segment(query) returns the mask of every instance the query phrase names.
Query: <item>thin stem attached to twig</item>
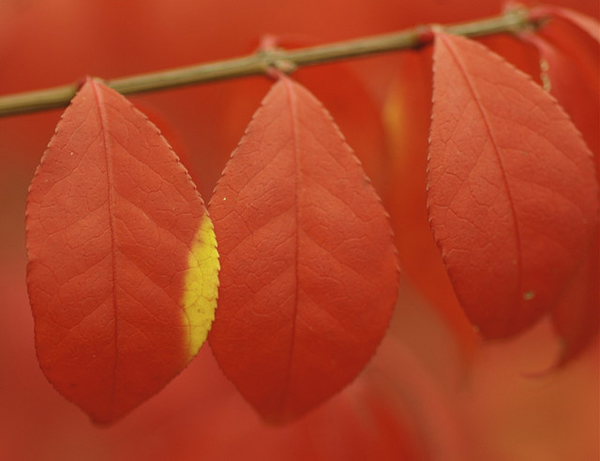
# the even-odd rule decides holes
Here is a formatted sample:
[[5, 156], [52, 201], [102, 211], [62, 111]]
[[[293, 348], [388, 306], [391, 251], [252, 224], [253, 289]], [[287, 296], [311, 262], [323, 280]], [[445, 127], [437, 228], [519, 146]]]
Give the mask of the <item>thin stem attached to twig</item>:
[[[291, 50], [264, 50], [248, 56], [233, 59], [126, 77], [105, 81], [107, 85], [123, 94], [131, 94], [173, 88], [181, 86], [242, 77], [265, 74], [272, 68], [289, 67], [293, 68], [372, 55], [386, 52], [418, 48], [427, 44], [431, 39], [431, 26], [419, 26], [409, 30], [317, 46]], [[0, 117], [38, 111], [66, 106], [78, 90], [79, 84], [74, 84], [0, 97]], [[526, 9], [515, 9], [498, 16], [476, 21], [442, 27], [449, 33], [471, 37], [476, 37], [501, 33], [515, 34], [524, 29], [538, 27], [543, 21], [539, 18], [531, 18]]]

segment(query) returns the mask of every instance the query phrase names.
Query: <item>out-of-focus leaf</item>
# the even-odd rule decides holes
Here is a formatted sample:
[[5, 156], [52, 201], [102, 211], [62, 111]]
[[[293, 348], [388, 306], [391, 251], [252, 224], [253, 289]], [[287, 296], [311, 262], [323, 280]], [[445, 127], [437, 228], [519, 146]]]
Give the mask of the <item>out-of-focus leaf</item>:
[[587, 34], [600, 45], [600, 25], [598, 19], [570, 8], [563, 7], [552, 5], [541, 5], [531, 10], [530, 15], [549, 15], [557, 17], [567, 21]]

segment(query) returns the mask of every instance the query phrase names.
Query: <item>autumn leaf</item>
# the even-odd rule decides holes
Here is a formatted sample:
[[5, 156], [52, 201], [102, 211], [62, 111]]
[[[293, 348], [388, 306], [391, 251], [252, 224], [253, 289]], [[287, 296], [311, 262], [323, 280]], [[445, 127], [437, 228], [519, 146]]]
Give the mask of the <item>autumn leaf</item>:
[[600, 134], [598, 128], [600, 124], [600, 88], [598, 84], [600, 67], [600, 45], [590, 40], [577, 29], [568, 24], [556, 21], [539, 33], [529, 33], [521, 34], [521, 39], [534, 46], [537, 51], [541, 64], [541, 73], [544, 80], [544, 88], [554, 96], [569, 115], [582, 134], [588, 146], [596, 155], [600, 155]]
[[[382, 176], [386, 169], [386, 146], [383, 128], [380, 119], [379, 109], [363, 80], [359, 78], [353, 68], [344, 63], [336, 63], [323, 66], [306, 67], [294, 72], [294, 79], [313, 93], [328, 110], [356, 155], [375, 188], [379, 192], [383, 183]], [[210, 156], [219, 156], [222, 161], [219, 171], [219, 176], [232, 151], [236, 146], [250, 119], [269, 88], [271, 82], [263, 78], [235, 79], [221, 95], [219, 103], [213, 110], [214, 116], [220, 121], [215, 129], [219, 142]], [[277, 45], [288, 49], [298, 47], [298, 43], [289, 41], [277, 41]], [[315, 46], [312, 42], [308, 43], [300, 42], [302, 46]]]
[[554, 5], [541, 5], [531, 9], [530, 14], [533, 17], [553, 16], [565, 20], [589, 35], [596, 43], [600, 44], [600, 24], [596, 18], [574, 10], [569, 8], [562, 7]]
[[371, 356], [386, 331], [397, 294], [398, 274], [390, 227], [385, 212], [359, 164], [324, 108], [306, 89], [286, 77], [281, 77], [265, 98], [223, 173], [209, 206], [215, 224], [222, 264], [219, 312], [209, 338], [212, 349], [223, 371], [264, 418], [273, 422], [284, 422], [299, 416], [340, 390], [357, 375]]
[[217, 293], [218, 258], [212, 225], [202, 201], [186, 171], [157, 129], [123, 97], [98, 81], [88, 79], [65, 112], [60, 122], [31, 184], [27, 201], [27, 250], [29, 259], [27, 285], [35, 322], [36, 349], [41, 368], [58, 391], [89, 414], [95, 422], [108, 423], [118, 419], [157, 392], [189, 363], [204, 341], [213, 319]]
[[468, 316], [486, 338], [503, 338], [522, 331], [555, 306], [562, 291], [588, 251], [597, 220], [597, 181], [592, 155], [568, 117], [552, 98], [529, 78], [481, 45], [467, 39], [437, 32], [434, 55], [434, 100], [428, 166], [428, 205], [432, 229], [456, 292]]
[[[581, 52], [575, 53], [560, 44], [569, 44], [569, 30], [555, 28], [546, 31], [545, 36], [537, 34], [526, 34], [521, 38], [537, 47], [543, 64], [545, 87], [559, 102], [580, 130], [589, 147], [595, 154], [597, 168], [599, 159], [600, 93], [598, 86], [598, 56], [593, 58]], [[563, 346], [557, 364], [565, 365], [580, 354], [591, 342], [598, 333], [600, 309], [600, 266], [599, 233], [584, 262], [568, 285], [558, 304], [552, 313], [552, 319]]]
[[557, 306], [552, 313], [552, 321], [557, 334], [561, 340], [561, 348], [559, 356], [555, 363], [557, 367], [564, 366], [582, 354], [598, 335], [600, 320], [600, 292], [599, 288], [600, 278], [598, 240], [596, 240], [587, 258], [581, 266], [567, 287]]
[[479, 339], [456, 297], [438, 250], [430, 231], [426, 202], [426, 164], [427, 140], [430, 122], [432, 89], [431, 57], [429, 48], [418, 52], [408, 53], [398, 56], [399, 64], [398, 75], [390, 89], [384, 109], [384, 121], [387, 129], [390, 159], [387, 171], [388, 177], [386, 193], [383, 197], [384, 204], [389, 213], [404, 279], [411, 281], [423, 297], [429, 301], [451, 326], [460, 344], [465, 358], [472, 356]]

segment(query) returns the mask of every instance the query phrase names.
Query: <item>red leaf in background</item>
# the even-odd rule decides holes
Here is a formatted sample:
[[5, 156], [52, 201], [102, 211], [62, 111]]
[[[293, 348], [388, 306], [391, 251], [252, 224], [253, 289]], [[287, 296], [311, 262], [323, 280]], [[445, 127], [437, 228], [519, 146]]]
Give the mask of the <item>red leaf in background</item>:
[[322, 105], [305, 88], [283, 76], [265, 98], [223, 173], [210, 203], [222, 261], [219, 313], [210, 335], [211, 346], [223, 371], [266, 420], [284, 422], [300, 415], [328, 398], [351, 381], [368, 361], [386, 331], [397, 294], [398, 270], [390, 229], [385, 212], [359, 164]]
[[567, 21], [587, 34], [600, 45], [600, 24], [596, 18], [587, 15], [569, 8], [551, 5], [543, 5], [531, 9], [530, 15], [535, 16], [544, 16], [549, 15], [557, 17]]
[[[594, 51], [587, 56], [582, 49], [582, 43], [576, 53], [570, 45], [570, 30], [556, 27], [548, 27], [544, 35], [532, 34], [523, 35], [523, 39], [533, 44], [538, 50], [543, 63], [545, 63], [544, 74], [546, 85], [551, 94], [555, 96], [580, 130], [588, 145], [595, 152], [597, 168], [599, 159], [600, 91], [598, 84], [598, 47], [594, 45]], [[579, 355], [598, 333], [599, 327], [600, 302], [599, 235], [591, 249], [585, 262], [579, 270], [552, 314], [553, 322], [557, 332], [563, 342], [562, 353], [557, 365], [563, 365]]]
[[546, 88], [554, 96], [569, 115], [582, 134], [589, 147], [596, 155], [600, 155], [600, 135], [598, 127], [600, 126], [600, 88], [598, 84], [600, 73], [600, 44], [591, 40], [582, 32], [568, 23], [556, 20], [552, 22], [542, 30], [535, 33], [522, 34], [521, 38], [536, 48], [542, 61], [542, 77]]
[[555, 330], [562, 341], [560, 357], [557, 362], [557, 366], [565, 365], [575, 358], [591, 344], [594, 338], [598, 335], [600, 319], [600, 293], [599, 246], [597, 237], [586, 260], [568, 286], [559, 303], [552, 313], [552, 319]]
[[36, 350], [42, 370], [58, 391], [86, 411], [95, 422], [108, 423], [118, 419], [158, 391], [185, 367], [196, 354], [210, 327], [216, 305], [218, 260], [212, 225], [202, 201], [186, 171], [156, 128], [122, 96], [97, 81], [88, 80], [66, 110], [31, 184], [27, 202], [27, 248], [29, 260], [27, 282], [35, 323]]
[[437, 32], [434, 53], [434, 99], [428, 167], [428, 204], [432, 229], [456, 292], [471, 321], [489, 338], [509, 337], [525, 329], [556, 305], [558, 298], [589, 248], [596, 223], [598, 186], [591, 154], [568, 117], [551, 97], [525, 75], [483, 46], [467, 39]]

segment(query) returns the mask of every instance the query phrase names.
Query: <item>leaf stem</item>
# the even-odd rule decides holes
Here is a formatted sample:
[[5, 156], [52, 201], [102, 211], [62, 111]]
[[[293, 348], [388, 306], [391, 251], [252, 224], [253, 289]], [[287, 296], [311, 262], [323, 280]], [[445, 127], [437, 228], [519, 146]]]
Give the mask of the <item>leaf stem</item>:
[[[432, 39], [431, 29], [435, 26], [418, 26], [409, 30], [311, 47], [289, 50], [276, 49], [272, 50], [262, 50], [252, 55], [231, 59], [114, 79], [104, 82], [109, 86], [125, 95], [166, 89], [195, 84], [255, 75], [264, 75], [274, 68], [284, 71], [301, 67], [407, 49], [415, 49], [430, 43]], [[471, 22], [439, 27], [450, 33], [470, 37], [477, 37], [501, 33], [515, 34], [522, 30], [539, 27], [547, 18], [532, 17], [527, 9], [519, 8], [509, 10], [501, 15]], [[73, 82], [73, 84], [23, 93], [0, 96], [0, 117], [33, 112], [67, 106], [81, 85]]]

